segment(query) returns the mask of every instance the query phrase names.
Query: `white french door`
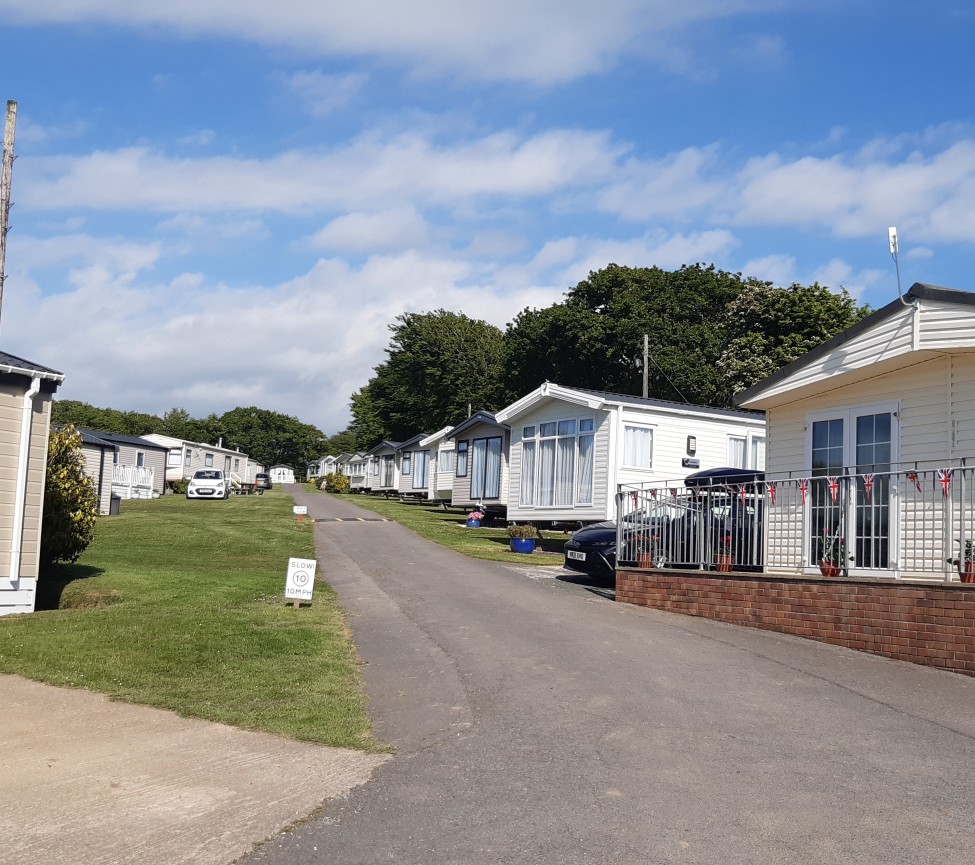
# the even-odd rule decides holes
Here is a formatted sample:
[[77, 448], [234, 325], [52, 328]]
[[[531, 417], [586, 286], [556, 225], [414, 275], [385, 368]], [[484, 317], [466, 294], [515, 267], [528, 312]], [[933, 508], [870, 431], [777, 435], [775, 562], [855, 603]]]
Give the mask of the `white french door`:
[[892, 524], [892, 492], [890, 476], [898, 458], [897, 404], [878, 404], [810, 414], [807, 419], [807, 446], [811, 476], [809, 483], [807, 552], [810, 565], [815, 567], [831, 549], [838, 553], [840, 568], [858, 575], [888, 576], [896, 561], [896, 533]]

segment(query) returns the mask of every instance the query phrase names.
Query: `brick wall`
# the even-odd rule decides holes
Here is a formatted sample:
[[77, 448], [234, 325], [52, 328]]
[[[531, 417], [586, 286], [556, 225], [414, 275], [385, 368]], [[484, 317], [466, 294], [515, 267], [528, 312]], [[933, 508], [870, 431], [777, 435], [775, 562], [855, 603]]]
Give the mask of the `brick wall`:
[[780, 578], [749, 574], [728, 574], [620, 569], [616, 575], [616, 601], [786, 633], [908, 661], [975, 675], [975, 584], [925, 585], [899, 582]]

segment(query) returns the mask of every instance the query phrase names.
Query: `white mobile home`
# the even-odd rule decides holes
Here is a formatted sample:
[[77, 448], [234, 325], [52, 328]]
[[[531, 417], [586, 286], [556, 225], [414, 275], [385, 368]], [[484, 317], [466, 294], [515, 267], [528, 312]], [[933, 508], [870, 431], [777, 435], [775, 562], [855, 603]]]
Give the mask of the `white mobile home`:
[[123, 499], [141, 498], [150, 499], [163, 495], [165, 491], [165, 475], [168, 457], [168, 447], [142, 437], [92, 430], [81, 431], [112, 446], [111, 494]]
[[511, 425], [511, 438], [507, 517], [514, 521], [593, 522], [615, 518], [615, 494], [619, 485], [679, 479], [699, 469], [729, 465], [754, 468], [764, 468], [765, 421], [761, 412], [729, 410], [568, 387], [547, 383], [495, 414], [498, 423]]
[[403, 496], [427, 498], [428, 490], [431, 456], [429, 448], [421, 447], [419, 443], [428, 436], [425, 432], [416, 435], [401, 443], [396, 450], [396, 458], [398, 473], [398, 493]]
[[765, 569], [772, 574], [814, 574], [823, 569], [824, 549], [841, 547], [838, 564], [843, 574], [853, 577], [956, 579], [967, 541], [975, 540], [975, 337], [975, 294], [916, 283], [905, 296], [872, 313], [863, 320], [737, 396], [738, 405], [766, 411], [769, 439], [767, 475], [778, 493], [765, 507]]
[[419, 441], [419, 446], [430, 450], [429, 482], [427, 486], [427, 499], [438, 502], [450, 502], [453, 494], [454, 466], [455, 442], [447, 436], [453, 427], [448, 426]]
[[455, 468], [451, 500], [453, 505], [466, 508], [477, 507], [483, 511], [501, 516], [507, 512], [507, 498], [509, 483], [510, 426], [498, 422], [494, 413], [479, 411], [452, 429], [447, 435], [455, 447]]
[[172, 483], [182, 479], [192, 477], [196, 470], [211, 468], [222, 470], [233, 479], [248, 483], [253, 482], [255, 474], [262, 471], [262, 466], [250, 460], [248, 456], [237, 449], [224, 448], [222, 444], [214, 445], [183, 440], [161, 434], [145, 434], [142, 438], [168, 449], [165, 474], [166, 483]]
[[281, 464], [277, 464], [270, 467], [268, 471], [271, 480], [273, 484], [291, 484], [295, 483], [295, 476], [293, 468], [289, 465]]
[[368, 461], [368, 475], [365, 489], [369, 492], [387, 495], [398, 491], [399, 479], [396, 452], [399, 447], [400, 442], [382, 441], [366, 452], [365, 456]]

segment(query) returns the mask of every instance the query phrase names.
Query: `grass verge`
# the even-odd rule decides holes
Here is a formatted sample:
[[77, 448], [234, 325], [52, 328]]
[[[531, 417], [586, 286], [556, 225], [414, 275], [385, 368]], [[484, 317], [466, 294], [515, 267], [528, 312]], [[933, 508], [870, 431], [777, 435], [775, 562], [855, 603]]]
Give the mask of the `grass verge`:
[[[473, 558], [519, 564], [558, 566], [564, 562], [563, 547], [569, 535], [560, 531], [544, 530], [542, 539], [537, 542], [535, 552], [531, 555], [512, 553], [504, 525], [469, 528], [465, 526], [466, 511], [455, 510], [447, 511], [427, 503], [405, 503], [395, 499], [387, 499], [359, 494], [330, 494], [341, 499], [394, 520], [420, 536]], [[315, 488], [309, 483], [308, 490], [314, 492]]]
[[99, 521], [95, 540], [77, 564], [64, 569], [64, 584], [47, 583], [60, 593], [60, 608], [31, 615], [0, 617], [0, 670], [56, 685], [87, 688], [121, 700], [172, 710], [185, 715], [323, 744], [373, 751], [384, 750], [370, 736], [356, 653], [332, 588], [318, 580], [312, 605], [297, 609], [285, 606], [283, 594], [288, 556], [314, 558], [312, 523], [298, 524], [291, 514], [292, 498], [273, 491], [263, 496], [232, 497], [226, 501], [189, 501], [178, 495], [151, 501], [125, 501], [120, 515]]

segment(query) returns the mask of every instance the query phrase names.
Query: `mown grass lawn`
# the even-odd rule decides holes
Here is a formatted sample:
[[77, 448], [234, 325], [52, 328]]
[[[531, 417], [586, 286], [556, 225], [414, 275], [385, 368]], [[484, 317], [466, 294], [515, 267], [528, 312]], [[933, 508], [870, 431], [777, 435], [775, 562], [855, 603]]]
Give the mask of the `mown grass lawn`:
[[171, 710], [186, 715], [323, 744], [369, 750], [383, 750], [370, 736], [355, 649], [331, 587], [317, 581], [311, 606], [285, 607], [284, 586], [288, 557], [315, 558], [311, 524], [294, 520], [291, 497], [273, 491], [263, 496], [232, 497], [226, 501], [191, 501], [172, 495], [153, 501], [124, 501], [120, 516], [100, 519], [95, 540], [78, 563], [65, 570], [72, 579], [60, 594], [61, 609], [0, 618], [0, 670], [56, 685], [86, 688], [123, 700]]
[[[465, 524], [467, 511], [454, 510], [446, 511], [439, 507], [424, 503], [405, 503], [395, 499], [388, 499], [359, 494], [341, 494], [336, 497], [394, 520], [420, 536], [473, 558], [521, 564], [544, 565], [561, 565], [563, 561], [563, 547], [569, 535], [561, 531], [542, 530], [542, 539], [537, 542], [535, 552], [531, 555], [511, 553], [504, 522], [496, 526], [484, 525], [478, 528], [467, 528]], [[316, 488], [308, 483], [307, 490], [315, 492]]]

